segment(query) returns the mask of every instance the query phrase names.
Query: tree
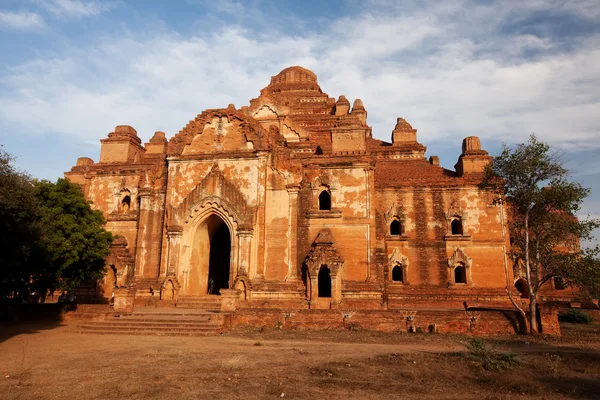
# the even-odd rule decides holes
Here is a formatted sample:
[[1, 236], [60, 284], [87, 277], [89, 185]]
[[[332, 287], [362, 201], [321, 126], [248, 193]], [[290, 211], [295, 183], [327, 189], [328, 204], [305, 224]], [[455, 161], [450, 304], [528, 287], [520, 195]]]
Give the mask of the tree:
[[101, 278], [104, 270], [104, 259], [109, 254], [112, 235], [103, 228], [105, 221], [101, 212], [92, 210], [79, 187], [64, 179], [60, 179], [55, 183], [34, 180], [27, 174], [16, 169], [13, 165], [14, 158], [0, 147], [0, 249], [0, 295], [24, 298], [34, 291], [44, 295], [48, 290], [61, 289], [72, 290], [86, 280]]
[[40, 243], [41, 227], [39, 203], [35, 195], [35, 190], [32, 179], [25, 173], [17, 170], [13, 165], [14, 158], [0, 147], [0, 249], [0, 295], [6, 295], [11, 294], [16, 297], [20, 297], [27, 293], [33, 271], [38, 264], [41, 253]]
[[105, 219], [100, 211], [91, 209], [90, 204], [85, 198], [79, 186], [65, 179], [59, 179], [54, 183], [47, 181], [40, 181], [35, 183], [35, 194], [40, 203], [41, 219], [44, 230], [41, 241], [45, 251], [46, 265], [42, 275], [36, 277], [37, 282], [49, 289], [57, 287], [68, 290], [72, 290], [86, 280], [98, 280], [104, 275], [105, 259], [109, 255], [112, 238], [112, 234], [104, 229]]
[[[554, 278], [564, 279], [566, 283], [587, 288], [597, 287], [599, 275], [597, 263], [592, 262], [599, 249], [581, 250], [580, 240], [591, 239], [592, 230], [600, 226], [600, 221], [592, 219], [578, 220], [575, 216], [584, 200], [589, 194], [589, 189], [584, 188], [578, 183], [569, 181], [569, 171], [564, 167], [558, 152], [551, 152], [550, 147], [532, 135], [527, 143], [519, 144], [513, 150], [505, 145], [486, 170], [481, 187], [495, 191], [494, 204], [506, 204], [509, 214], [509, 230], [512, 244], [510, 252], [517, 269], [523, 269], [528, 287], [529, 297], [529, 333], [538, 332], [536, 313], [540, 287]], [[512, 298], [511, 286], [507, 280], [507, 292], [513, 304], [527, 321], [525, 312]], [[596, 274], [586, 274], [591, 268]]]

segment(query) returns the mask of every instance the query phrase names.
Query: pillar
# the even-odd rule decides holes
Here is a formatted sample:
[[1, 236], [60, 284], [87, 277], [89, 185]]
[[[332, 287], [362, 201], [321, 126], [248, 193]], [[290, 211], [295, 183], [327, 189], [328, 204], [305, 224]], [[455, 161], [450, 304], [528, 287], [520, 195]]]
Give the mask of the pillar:
[[256, 274], [256, 267], [251, 261], [251, 246], [253, 234], [253, 230], [249, 229], [240, 228], [237, 233], [238, 244], [237, 248], [238, 252], [237, 259], [237, 265], [235, 265], [235, 270], [234, 274], [240, 275], [255, 276]]
[[289, 224], [288, 231], [288, 271], [285, 280], [298, 280], [297, 253], [297, 238], [295, 237], [298, 227], [298, 197], [300, 186], [298, 185], [288, 185], [287, 190], [289, 197], [289, 211], [288, 220]]
[[167, 232], [168, 247], [167, 264], [167, 276], [176, 276], [178, 269], [179, 263], [180, 247], [182, 232], [180, 227], [171, 227]]

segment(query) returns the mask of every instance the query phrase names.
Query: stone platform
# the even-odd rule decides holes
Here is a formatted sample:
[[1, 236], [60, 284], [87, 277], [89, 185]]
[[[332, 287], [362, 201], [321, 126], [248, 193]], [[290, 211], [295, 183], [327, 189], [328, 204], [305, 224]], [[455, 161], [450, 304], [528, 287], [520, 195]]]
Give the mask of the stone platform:
[[90, 321], [83, 321], [76, 325], [76, 331], [82, 333], [107, 334], [149, 335], [166, 336], [199, 336], [216, 335], [222, 332], [225, 314], [211, 311], [195, 309], [151, 308], [150, 307], [128, 314], [116, 313], [112, 315], [107, 315], [102, 319]]

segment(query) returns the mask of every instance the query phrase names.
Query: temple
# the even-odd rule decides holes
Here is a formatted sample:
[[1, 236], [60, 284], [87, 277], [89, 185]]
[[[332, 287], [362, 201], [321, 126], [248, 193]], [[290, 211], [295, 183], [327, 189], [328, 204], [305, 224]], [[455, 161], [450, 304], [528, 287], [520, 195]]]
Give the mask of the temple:
[[404, 119], [398, 117], [389, 142], [374, 139], [362, 100], [349, 101], [343, 94], [337, 100], [322, 91], [313, 72], [297, 66], [284, 69], [247, 106], [210, 109], [199, 114], [169, 139], [159, 131], [144, 145], [133, 128], [122, 124], [101, 141], [100, 160], [81, 158], [65, 177], [82, 186], [86, 196], [107, 218], [107, 228], [117, 236], [107, 261], [108, 273], [98, 287], [98, 295], [109, 299], [116, 286], [134, 291], [136, 305], [152, 302], [190, 307], [224, 293], [234, 293], [239, 308], [320, 309], [354, 309], [385, 310], [405, 308], [463, 309], [463, 305], [493, 306], [509, 304], [505, 288], [517, 280], [506, 254], [509, 243], [505, 209], [492, 203], [491, 194], [477, 188], [485, 167], [491, 159], [476, 137], [465, 137], [454, 171], [440, 167], [438, 157], [425, 157], [426, 147], [418, 142], [417, 131]]

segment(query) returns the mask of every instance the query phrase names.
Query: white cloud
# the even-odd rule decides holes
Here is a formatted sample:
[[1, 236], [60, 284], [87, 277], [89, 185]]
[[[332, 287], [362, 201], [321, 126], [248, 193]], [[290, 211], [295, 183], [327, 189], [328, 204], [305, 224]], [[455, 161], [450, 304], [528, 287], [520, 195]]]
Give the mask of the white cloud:
[[[369, 13], [332, 22], [330, 31], [291, 36], [285, 33], [253, 34], [235, 25], [212, 33], [188, 37], [162, 31], [150, 35], [120, 34], [84, 48], [72, 48], [59, 58], [35, 60], [7, 71], [1, 83], [7, 88], [0, 97], [0, 117], [27, 128], [30, 133], [52, 132], [71, 135], [83, 141], [98, 139], [117, 124], [130, 123], [147, 139], [154, 130], [164, 130], [171, 136], [205, 108], [224, 107], [233, 102], [239, 107], [258, 95], [260, 89], [268, 84], [270, 76], [289, 65], [302, 65], [316, 72], [323, 90], [336, 97], [343, 93], [350, 99], [363, 98], [376, 137], [388, 140], [397, 116], [403, 116], [419, 130], [419, 139], [424, 143], [452, 136], [454, 141], [469, 135], [519, 142], [533, 131], [542, 139], [565, 146], [599, 146], [600, 69], [600, 36], [592, 36], [574, 43], [570, 50], [561, 50], [552, 38], [520, 33], [509, 35], [496, 34], [497, 27], [514, 9], [502, 6], [496, 9], [473, 3], [473, 12], [465, 13], [466, 1], [454, 1], [441, 8], [411, 10], [385, 15]], [[542, 56], [525, 58], [524, 51], [542, 51]]]
[[98, 15], [110, 9], [114, 6], [114, 2], [110, 1], [103, 1], [91, 0], [87, 1], [81, 0], [37, 0], [40, 6], [44, 8], [48, 11], [57, 16], [74, 17], [85, 17]]
[[36, 13], [22, 12], [8, 12], [0, 12], [0, 27], [4, 26], [11, 29], [24, 31], [31, 30], [37, 30], [41, 29], [45, 27], [45, 23], [42, 17]]

